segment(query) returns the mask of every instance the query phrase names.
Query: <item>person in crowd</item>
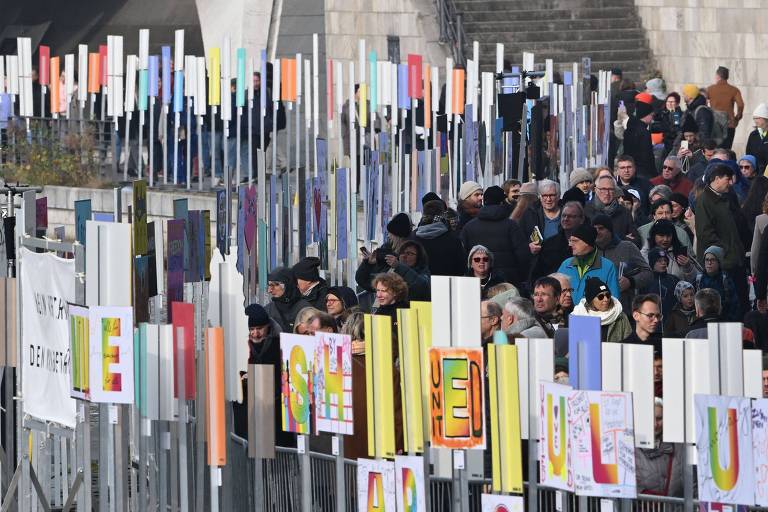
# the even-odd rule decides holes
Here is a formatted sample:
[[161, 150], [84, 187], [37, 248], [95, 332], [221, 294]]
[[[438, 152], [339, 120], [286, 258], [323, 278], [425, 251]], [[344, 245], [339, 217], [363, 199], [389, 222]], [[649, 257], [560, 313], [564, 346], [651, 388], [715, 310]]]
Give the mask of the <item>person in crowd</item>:
[[622, 341], [623, 343], [642, 344], [644, 345], [649, 344], [654, 347], [654, 352], [661, 353], [661, 336], [658, 327], [662, 319], [660, 303], [660, 298], [654, 294], [642, 294], [635, 297], [632, 304], [632, 314], [635, 324], [634, 332]]
[[596, 192], [593, 201], [586, 206], [585, 213], [587, 217], [592, 218], [601, 213], [609, 216], [612, 220], [614, 228], [614, 233], [621, 239], [629, 239], [637, 243], [638, 239], [635, 225], [631, 215], [628, 211], [619, 204], [616, 198], [616, 183], [611, 177], [603, 176], [596, 181]]
[[[638, 233], [643, 244], [647, 245], [648, 239], [652, 228], [655, 223], [660, 220], [666, 220], [672, 222], [673, 214], [673, 207], [671, 201], [667, 199], [658, 199], [651, 204], [651, 221], [643, 225], [638, 228]], [[685, 229], [674, 224], [676, 238], [687, 250], [689, 253], [693, 253], [692, 243]]]
[[363, 289], [367, 294], [360, 296], [360, 307], [367, 313], [373, 300], [374, 291], [371, 284], [373, 275], [389, 271], [391, 267], [387, 263], [385, 259], [386, 255], [397, 255], [402, 245], [412, 235], [412, 226], [410, 217], [402, 212], [395, 215], [388, 223], [386, 227], [387, 233], [386, 241], [374, 251], [370, 251], [366, 248], [361, 248], [362, 258], [355, 275], [355, 280], [359, 288]]
[[647, 178], [653, 177], [657, 175], [651, 135], [650, 126], [653, 121], [654, 115], [654, 110], [652, 105], [643, 101], [636, 101], [634, 115], [630, 115], [627, 120], [626, 128], [623, 134], [623, 140], [624, 154], [633, 157], [639, 174]]
[[693, 285], [686, 281], [679, 281], [675, 287], [674, 292], [676, 303], [672, 310], [665, 317], [665, 321], [663, 331], [667, 337], [681, 337], [687, 332], [689, 327], [694, 321], [696, 314], [694, 301], [695, 289]]
[[631, 219], [636, 227], [647, 223], [648, 217], [641, 207], [641, 201], [639, 192], [637, 190], [630, 188], [622, 189], [622, 193], [617, 198], [618, 203], [629, 212]]
[[458, 231], [462, 231], [463, 227], [470, 221], [476, 218], [483, 204], [483, 189], [477, 182], [471, 181], [467, 181], [462, 184], [459, 191], [458, 215], [459, 213]]
[[444, 206], [447, 206], [445, 202], [440, 197], [437, 193], [431, 191], [429, 192], [428, 192], [422, 196], [421, 201], [422, 207], [423, 207], [428, 203], [431, 201], [438, 201], [442, 202]]
[[571, 188], [578, 188], [586, 197], [591, 196], [594, 185], [593, 176], [588, 170], [581, 168], [577, 168], [570, 173], [569, 180], [569, 184]]
[[320, 332], [331, 333], [337, 333], [338, 331], [336, 320], [333, 316], [325, 312], [319, 311], [312, 316], [309, 321], [309, 331], [313, 334]]
[[707, 186], [698, 198], [695, 211], [696, 217], [695, 227], [697, 246], [696, 254], [703, 260], [705, 248], [715, 245], [724, 249], [724, 256], [720, 263], [721, 269], [729, 274], [735, 283], [739, 299], [739, 304], [747, 304], [746, 274], [744, 264], [745, 251], [728, 194], [734, 174], [732, 169], [725, 165], [717, 164], [710, 170], [707, 179]]
[[662, 184], [660, 185], [656, 185], [652, 187], [649, 193], [649, 204], [652, 204], [657, 201], [662, 200], [669, 200], [673, 193], [670, 187], [666, 185]]
[[306, 300], [302, 298], [297, 287], [296, 279], [291, 269], [283, 267], [278, 267], [268, 274], [267, 293], [271, 296], [271, 301], [266, 307], [267, 314], [280, 325], [282, 332], [294, 332], [294, 325], [298, 312], [304, 308], [312, 306]]
[[627, 316], [623, 313], [623, 309], [620, 301], [612, 295], [606, 284], [598, 278], [588, 278], [585, 287], [585, 295], [575, 307], [573, 313], [575, 315], [599, 317], [601, 324], [601, 340], [605, 342], [620, 342], [631, 334], [631, 327]]
[[554, 236], [547, 239], [540, 243], [529, 242], [529, 248], [534, 258], [531, 275], [534, 280], [542, 276], [547, 275], [557, 270], [564, 259], [572, 255], [569, 243], [570, 236], [574, 229], [583, 224], [585, 219], [584, 209], [580, 203], [574, 201], [565, 204], [562, 209], [559, 232]]
[[717, 148], [717, 143], [711, 139], [702, 141], [700, 151], [690, 156], [687, 168], [685, 164], [685, 156], [683, 168], [688, 169], [687, 176], [694, 184], [704, 176], [706, 169], [714, 155]]
[[484, 246], [480, 245], [476, 245], [470, 249], [467, 261], [467, 271], [465, 275], [469, 277], [475, 277], [480, 280], [481, 294], [481, 299], [486, 299], [488, 289], [498, 284], [506, 282], [506, 278], [499, 272], [494, 269], [494, 260], [493, 253]]
[[673, 193], [679, 193], [687, 196], [690, 192], [693, 186], [692, 182], [682, 173], [681, 161], [676, 156], [668, 156], [663, 162], [661, 175], [651, 179], [650, 182], [653, 186], [663, 184], [669, 186]]
[[592, 224], [596, 231], [596, 244], [599, 255], [611, 261], [617, 269], [619, 287], [621, 294], [618, 298], [622, 305], [623, 311], [630, 311], [632, 300], [638, 290], [646, 286], [652, 278], [652, 272], [647, 262], [636, 245], [628, 241], [619, 240], [613, 233], [613, 225], [609, 216], [599, 215], [592, 220]]
[[667, 272], [681, 280], [687, 280], [692, 282], [695, 278], [697, 270], [694, 260], [689, 256], [690, 252], [680, 241], [678, 237], [676, 228], [672, 222], [666, 219], [658, 219], [653, 225], [642, 249], [641, 253], [647, 260], [651, 250], [658, 248], [665, 251], [668, 255], [667, 268]]
[[750, 231], [755, 232], [755, 219], [763, 213], [763, 205], [768, 194], [768, 177], [757, 172], [757, 165], [755, 157], [751, 155], [744, 155], [738, 160], [739, 168], [742, 175], [749, 185], [749, 191], [741, 207], [743, 213], [749, 225]]
[[695, 286], [696, 290], [707, 289], [712, 289], [720, 293], [722, 306], [721, 315], [724, 321], [740, 321], [742, 318], [741, 308], [737, 296], [733, 279], [726, 272], [721, 269], [721, 263], [724, 258], [724, 252], [722, 248], [714, 245], [707, 248], [704, 255], [704, 271], [698, 274], [695, 281]]
[[663, 109], [655, 116], [652, 128], [652, 132], [659, 132], [663, 134], [664, 154], [670, 154], [676, 141], [680, 136], [682, 127], [683, 113], [680, 107], [680, 95], [676, 92], [670, 92], [666, 96]]
[[731, 150], [721, 148], [717, 148], [709, 164], [705, 170], [705, 179], [711, 169], [716, 164], [720, 163], [726, 165], [732, 169], [733, 173], [733, 178], [730, 190], [737, 196], [739, 205], [743, 203], [749, 191], [749, 181], [744, 177], [739, 168], [737, 161], [736, 153]]
[[662, 314], [664, 318], [671, 312], [674, 306], [675, 302], [674, 290], [680, 280], [675, 275], [668, 273], [668, 266], [671, 258], [666, 250], [657, 247], [652, 249], [648, 252], [648, 260], [653, 273], [652, 279], [648, 285], [640, 290], [640, 293], [647, 294], [654, 294], [660, 296], [661, 302]]
[[481, 317], [480, 321], [481, 331], [481, 336], [483, 345], [487, 345], [489, 343], [493, 343], [493, 339], [495, 332], [500, 331], [501, 327], [502, 307], [493, 301], [485, 300], [481, 302]]
[[686, 223], [685, 216], [686, 211], [689, 207], [689, 202], [688, 197], [689, 196], [677, 193], [673, 193], [669, 200], [671, 205], [672, 211], [671, 220], [675, 226], [684, 229], [691, 243], [691, 248], [695, 247], [693, 243], [694, 235], [690, 228]]
[[546, 333], [536, 320], [534, 313], [533, 305], [530, 300], [522, 297], [516, 297], [508, 300], [503, 309], [501, 320], [501, 327], [504, 332], [511, 337], [516, 338], [547, 338]]
[[430, 299], [430, 277], [426, 253], [421, 245], [417, 242], [409, 240], [401, 244], [399, 252], [397, 256], [389, 254], [385, 256], [385, 261], [390, 269], [389, 272], [393, 272], [401, 276], [408, 287], [408, 296], [410, 300], [427, 301]]
[[[519, 223], [523, 222], [524, 217], [528, 214], [529, 210], [536, 207], [539, 201], [538, 194], [538, 185], [534, 182], [526, 182], [521, 185], [520, 192], [517, 202], [510, 216], [511, 219]], [[530, 234], [526, 234], [528, 237]]]
[[465, 268], [465, 249], [455, 232], [451, 230], [445, 216], [447, 208], [442, 200], [431, 200], [424, 204], [422, 219], [413, 234], [413, 239], [422, 245], [427, 255], [430, 274], [441, 276], [460, 276], [464, 274]]
[[548, 338], [552, 338], [557, 330], [564, 322], [563, 315], [559, 305], [559, 298], [562, 291], [558, 280], [547, 275], [536, 280], [533, 286], [533, 292], [532, 296], [536, 320], [545, 332]]
[[687, 84], [682, 87], [683, 97], [687, 106], [686, 111], [686, 115], [693, 116], [699, 129], [698, 136], [699, 140], [706, 140], [712, 137], [714, 122], [714, 117], [712, 111], [707, 105], [707, 98], [701, 92], [699, 87], [693, 84]]
[[520, 195], [520, 191], [522, 183], [516, 179], [510, 179], [505, 181], [502, 185], [502, 189], [504, 190], [506, 203], [509, 204], [511, 209], [514, 209], [516, 205]]
[[564, 357], [556, 357], [554, 364], [555, 373], [554, 371], [553, 382], [559, 384], [568, 385], [570, 384], [569, 375], [569, 365], [568, 358]]
[[696, 317], [689, 327], [685, 334], [686, 338], [708, 338], [708, 323], [721, 322], [721, 316], [722, 308], [721, 295], [716, 290], [705, 288], [697, 291], [694, 298]]
[[519, 224], [525, 235], [530, 240], [542, 241], [555, 236], [558, 232], [561, 210], [559, 202], [560, 194], [559, 184], [549, 179], [546, 179], [539, 182], [538, 188], [539, 192], [539, 204], [535, 206], [531, 206], [525, 213]]
[[327, 282], [319, 276], [320, 259], [316, 257], [305, 257], [293, 266], [293, 272], [296, 277], [297, 286], [304, 300], [314, 307], [321, 310], [325, 310], [325, 300], [328, 288]]
[[573, 289], [570, 278], [567, 274], [556, 272], [548, 276], [557, 279], [561, 287], [561, 292], [558, 301], [559, 306], [563, 319], [563, 323], [559, 326], [564, 328], [567, 324], [568, 315], [572, 313], [574, 307], [573, 296]]
[[599, 255], [596, 249], [596, 231], [594, 227], [582, 224], [573, 231], [569, 240], [572, 250], [573, 256], [563, 261], [558, 271], [568, 276], [574, 288], [573, 300], [576, 304], [584, 297], [586, 280], [590, 277], [597, 277], [607, 284], [613, 296], [619, 296], [620, 294], [616, 269], [611, 261]]
[[709, 86], [706, 93], [711, 109], [718, 112], [725, 112], [728, 117], [728, 124], [727, 135], [721, 144], [723, 148], [731, 149], [736, 128], [743, 116], [744, 110], [744, 102], [740, 90], [736, 87], [728, 83], [729, 75], [729, 69], [720, 65], [715, 72], [715, 83]]
[[[641, 208], [644, 213], [648, 213], [648, 197], [651, 187], [650, 182], [645, 178], [637, 175], [637, 169], [634, 158], [629, 155], [625, 154], [617, 157], [615, 167], [615, 177], [616, 181], [622, 189], [632, 189], [636, 190], [640, 198], [641, 204]], [[598, 176], [594, 181], [597, 187]]]
[[756, 306], [758, 311], [764, 314], [768, 313], [768, 229], [765, 229], [761, 238], [759, 250], [757, 255], [752, 254], [752, 259], [757, 261], [755, 268], [755, 279], [754, 286], [756, 301]]
[[755, 217], [752, 242], [750, 252], [750, 260], [751, 274], [757, 276], [758, 262], [762, 245], [763, 236], [768, 225], [768, 193], [764, 199], [763, 199], [761, 207], [762, 207], [761, 214]]
[[459, 217], [458, 212], [454, 209], [449, 207], [445, 212], [443, 216], [450, 230], [455, 233], [458, 233], [459, 229]]
[[399, 274], [389, 272], [378, 274], [372, 279], [372, 286], [375, 291], [376, 299], [372, 312], [374, 314], [390, 316], [395, 326], [397, 317], [396, 312], [397, 308], [405, 308], [409, 307], [409, 291], [407, 283]]
[[530, 258], [526, 239], [517, 223], [509, 218], [509, 208], [504, 203], [504, 192], [499, 186], [491, 186], [484, 192], [482, 200], [484, 205], [480, 210], [476, 218], [467, 223], [461, 233], [460, 237], [465, 248], [480, 245], [487, 247], [494, 255], [494, 268], [507, 277], [508, 281], [519, 288], [527, 280]]
[[662, 442], [663, 426], [663, 402], [661, 398], [656, 397], [654, 405], [654, 431], [655, 443], [653, 448], [635, 448], [636, 479], [638, 493], [664, 496], [679, 497], [683, 496], [683, 445], [679, 444]]
[[311, 321], [314, 316], [321, 311], [318, 309], [311, 306], [307, 306], [298, 311], [295, 320], [293, 331], [294, 334], [305, 335], [313, 335], [314, 333], [311, 328]]
[[506, 282], [489, 287], [486, 291], [486, 298], [489, 300], [499, 297], [503, 296], [507, 298], [515, 296], [520, 296], [520, 294], [516, 287], [510, 283]]
[[351, 312], [357, 309], [359, 304], [357, 296], [353, 289], [345, 286], [334, 286], [327, 289], [325, 301], [325, 310], [335, 318], [338, 330], [343, 326]]
[[758, 173], [764, 172], [768, 163], [768, 104], [764, 103], [760, 103], [753, 112], [753, 121], [755, 125], [755, 129], [751, 131], [748, 137], [746, 147], [746, 153], [755, 157], [757, 163], [756, 168]]
[[653, 367], [654, 389], [654, 397], [663, 397], [663, 365], [662, 354], [654, 351], [653, 360]]

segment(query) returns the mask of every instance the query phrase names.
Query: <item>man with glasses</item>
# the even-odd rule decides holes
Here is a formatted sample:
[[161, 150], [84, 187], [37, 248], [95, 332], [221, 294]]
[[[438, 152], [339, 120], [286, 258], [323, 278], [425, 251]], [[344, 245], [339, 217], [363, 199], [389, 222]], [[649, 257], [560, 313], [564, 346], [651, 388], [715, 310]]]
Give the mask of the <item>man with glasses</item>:
[[574, 290], [571, 283], [570, 277], [562, 273], [556, 272], [548, 276], [557, 279], [560, 284], [561, 290], [558, 301], [563, 315], [564, 322], [559, 327], [567, 326], [567, 321], [568, 315], [572, 312], [574, 307], [573, 296], [573, 292]]
[[[558, 232], [561, 210], [559, 202], [560, 196], [560, 189], [559, 184], [549, 179], [545, 179], [540, 181], [538, 185], [539, 203], [531, 206], [524, 214], [520, 222], [521, 226], [525, 235], [532, 242], [539, 237], [532, 234], [537, 227], [542, 238], [544, 240], [555, 236]], [[540, 244], [542, 240], [535, 240]], [[536, 254], [532, 248], [531, 253]]]
[[641, 344], [645, 345], [650, 344], [654, 346], [654, 352], [661, 353], [661, 336], [659, 326], [662, 319], [659, 295], [653, 294], [644, 294], [636, 296], [632, 303], [632, 316], [635, 322], [635, 330], [631, 335], [622, 341], [624, 343]]
[[685, 176], [681, 174], [682, 169], [680, 160], [674, 156], [668, 156], [664, 161], [662, 168], [662, 174], [650, 180], [650, 183], [655, 186], [663, 184], [669, 186], [673, 193], [680, 193], [687, 197], [693, 187], [693, 183]]
[[562, 320], [562, 315], [559, 308], [559, 299], [562, 290], [558, 280], [549, 276], [545, 276], [536, 281], [533, 288], [533, 302], [536, 319], [538, 323], [544, 330], [548, 337], [554, 337], [555, 332], [560, 325]]
[[641, 208], [644, 214], [647, 214], [649, 205], [648, 198], [650, 192], [651, 186], [648, 180], [637, 175], [634, 158], [628, 155], [619, 155], [616, 160], [614, 174], [618, 185], [624, 189], [632, 189], [639, 192], [641, 204]]
[[485, 344], [492, 343], [495, 332], [501, 330], [502, 307], [494, 302], [490, 301], [483, 301], [481, 304], [481, 334], [484, 346]]
[[597, 179], [594, 197], [591, 203], [587, 204], [585, 208], [585, 213], [590, 219], [600, 214], [604, 214], [610, 217], [613, 223], [614, 233], [620, 240], [629, 239], [639, 246], [639, 238], [637, 234], [635, 224], [630, 212], [618, 203], [617, 196], [616, 183], [610, 176], [604, 175]]
[[544, 240], [541, 244], [529, 244], [530, 249], [535, 258], [533, 263], [531, 276], [533, 280], [556, 271], [564, 259], [572, 255], [569, 245], [569, 238], [572, 231], [583, 224], [585, 216], [583, 207], [580, 202], [573, 201], [565, 204], [562, 208], [558, 233], [554, 236]]

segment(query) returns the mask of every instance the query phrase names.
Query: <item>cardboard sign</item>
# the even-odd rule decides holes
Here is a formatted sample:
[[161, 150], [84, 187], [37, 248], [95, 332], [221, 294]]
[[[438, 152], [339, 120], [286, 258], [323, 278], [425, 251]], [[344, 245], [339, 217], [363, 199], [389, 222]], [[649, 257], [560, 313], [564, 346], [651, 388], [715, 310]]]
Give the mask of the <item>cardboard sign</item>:
[[398, 512], [426, 512], [426, 504], [425, 495], [427, 491], [424, 475], [424, 459], [419, 456], [395, 456], [396, 501]]
[[282, 426], [284, 431], [305, 434], [310, 433], [311, 397], [312, 384], [311, 379], [315, 347], [315, 337], [281, 333], [280, 337], [281, 355], [281, 372]]
[[352, 385], [352, 363], [351, 336], [319, 332], [316, 335], [316, 343], [314, 357], [314, 375], [313, 386], [315, 418], [315, 433], [326, 432], [349, 435], [353, 434]]
[[128, 307], [94, 306], [89, 309], [89, 343], [90, 347], [89, 372], [90, 397], [92, 402], [130, 404], [134, 403], [134, 364], [133, 309]]
[[396, 511], [395, 462], [383, 460], [357, 459], [357, 480], [358, 512], [385, 511]]
[[569, 435], [569, 417], [568, 400], [573, 388], [569, 386], [541, 381], [540, 385], [539, 472], [541, 485], [571, 492], [574, 492], [571, 439]]

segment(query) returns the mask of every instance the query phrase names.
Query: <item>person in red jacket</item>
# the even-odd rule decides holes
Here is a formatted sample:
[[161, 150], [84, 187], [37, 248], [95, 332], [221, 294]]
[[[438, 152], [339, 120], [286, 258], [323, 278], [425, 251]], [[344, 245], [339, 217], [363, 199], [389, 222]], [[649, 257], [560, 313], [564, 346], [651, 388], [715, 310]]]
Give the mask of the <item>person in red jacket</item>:
[[692, 189], [693, 185], [692, 181], [682, 174], [682, 168], [680, 160], [674, 156], [668, 156], [664, 161], [662, 168], [662, 174], [650, 180], [650, 183], [655, 186], [663, 184], [669, 186], [673, 193], [680, 193], [687, 197]]

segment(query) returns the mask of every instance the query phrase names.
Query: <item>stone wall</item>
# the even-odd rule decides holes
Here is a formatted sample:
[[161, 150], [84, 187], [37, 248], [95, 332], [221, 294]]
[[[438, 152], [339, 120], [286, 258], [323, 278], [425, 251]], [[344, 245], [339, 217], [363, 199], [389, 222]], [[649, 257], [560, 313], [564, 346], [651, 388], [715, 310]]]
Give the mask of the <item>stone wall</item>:
[[716, 68], [720, 65], [729, 67], [731, 76], [730, 83], [740, 88], [745, 102], [745, 115], [737, 130], [734, 149], [738, 154], [743, 151], [749, 132], [754, 128], [751, 119], [751, 113], [758, 104], [768, 100], [768, 54], [764, 51], [768, 46], [768, 12], [765, 0], [635, 0], [640, 15], [657, 64], [667, 82], [668, 90], [680, 91], [683, 84], [692, 83], [701, 86], [710, 85], [713, 81]]

